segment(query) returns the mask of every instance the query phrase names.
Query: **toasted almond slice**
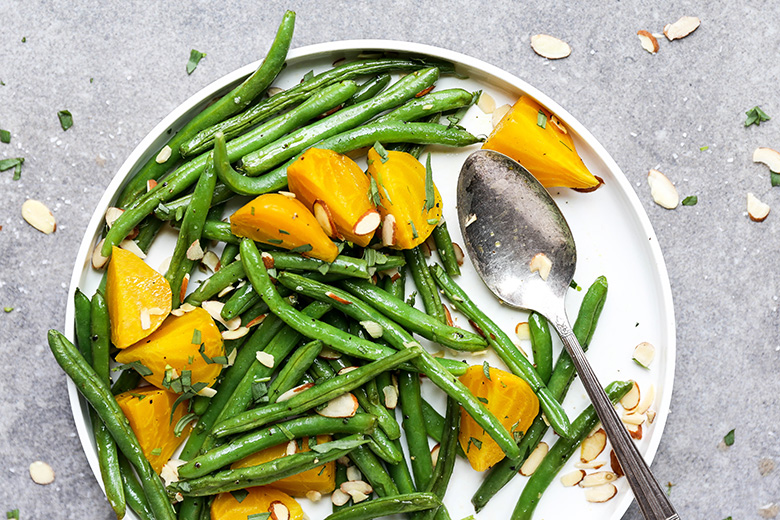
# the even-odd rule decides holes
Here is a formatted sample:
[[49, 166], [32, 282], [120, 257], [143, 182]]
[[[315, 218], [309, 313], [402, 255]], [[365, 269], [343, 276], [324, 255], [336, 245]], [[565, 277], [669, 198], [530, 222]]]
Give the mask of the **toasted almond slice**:
[[358, 402], [356, 397], [351, 393], [346, 393], [331, 400], [321, 409], [316, 411], [320, 415], [326, 417], [344, 418], [354, 416], [358, 407]]
[[600, 428], [585, 439], [581, 445], [581, 453], [580, 458], [581, 462], [590, 462], [596, 459], [603, 451], [606, 445], [607, 437], [605, 431], [601, 428]]
[[430, 246], [430, 242], [427, 240], [425, 241], [419, 245], [420, 250], [421, 250], [426, 258], [430, 258], [432, 253], [432, 250]]
[[105, 214], [105, 221], [108, 228], [111, 228], [114, 223], [124, 212], [122, 209], [114, 207], [109, 207]]
[[105, 265], [108, 260], [108, 257], [102, 256], [101, 251], [102, 247], [106, 239], [101, 239], [95, 247], [93, 251], [91, 259], [92, 265], [95, 269], [102, 269]]
[[509, 111], [511, 109], [511, 105], [507, 104], [504, 104], [494, 110], [492, 114], [492, 126], [495, 128]]
[[271, 514], [271, 520], [290, 520], [290, 514], [289, 510], [286, 505], [279, 501], [273, 501], [269, 506], [268, 510]]
[[223, 340], [234, 340], [243, 337], [248, 334], [249, 330], [249, 326], [240, 326], [234, 330], [226, 330], [221, 333]]
[[140, 248], [135, 241], [129, 239], [125, 239], [119, 243], [119, 247], [128, 251], [134, 254], [140, 258], [145, 260], [146, 255]]
[[575, 468], [582, 469], [599, 469], [607, 463], [605, 461], [597, 460], [587, 462], [576, 462], [574, 465]]
[[777, 173], [780, 173], [780, 152], [770, 148], [764, 147], [755, 148], [753, 155], [753, 161], [762, 163], [769, 167], [770, 171]]
[[330, 291], [327, 291], [325, 294], [327, 297], [341, 304], [348, 305], [350, 305], [352, 302], [342, 297], [341, 297]]
[[186, 273], [183, 278], [182, 281], [179, 297], [180, 301], [184, 301], [189, 283], [190, 278], [190, 274]]
[[341, 506], [345, 505], [349, 501], [351, 497], [346, 493], [342, 492], [340, 489], [336, 489], [331, 495], [331, 499], [332, 503], [336, 506]]
[[655, 387], [651, 384], [647, 392], [645, 392], [642, 398], [637, 407], [634, 411], [635, 413], [644, 414], [647, 412], [652, 405], [655, 399]]
[[646, 415], [632, 412], [627, 412], [629, 413], [624, 413], [621, 417], [621, 421], [625, 424], [637, 425], [642, 424], [646, 421]]
[[651, 409], [646, 412], [646, 415], [648, 420], [648, 424], [652, 424], [654, 421], [656, 417], [656, 411]]
[[386, 408], [391, 409], [395, 409], [397, 405], [398, 401], [398, 393], [397, 389], [393, 386], [384, 386], [382, 390], [384, 397], [384, 403]]
[[172, 260], [172, 256], [167, 256], [169, 257], [164, 258], [162, 262], [160, 264], [157, 269], [158, 273], [165, 275], [169, 268]]
[[651, 169], [648, 174], [648, 183], [650, 187], [653, 200], [659, 205], [667, 209], [675, 209], [679, 202], [679, 195], [676, 188], [668, 178], [664, 174], [657, 170]]
[[21, 211], [22, 217], [32, 226], [36, 229], [46, 234], [50, 234], [56, 231], [56, 221], [51, 211], [42, 202], [32, 199], [28, 199], [22, 204]]
[[277, 399], [277, 403], [285, 401], [302, 392], [314, 386], [314, 383], [304, 383], [289, 390], [280, 395]]
[[571, 55], [571, 47], [565, 42], [552, 36], [544, 34], [538, 34], [531, 37], [531, 45], [533, 50], [539, 55], [548, 59], [561, 59]]
[[241, 318], [237, 317], [227, 321], [220, 315], [224, 306], [224, 303], [214, 300], [201, 302], [201, 307], [208, 312], [213, 319], [223, 325], [229, 330], [237, 330], [241, 325]]
[[383, 336], [383, 327], [379, 323], [369, 320], [364, 321], [359, 321], [360, 324], [373, 339], [380, 338]]
[[630, 411], [635, 409], [638, 405], [640, 401], [640, 389], [637, 382], [632, 380], [632, 387], [624, 396], [620, 401], [621, 404], [625, 410]]
[[272, 86], [267, 89], [267, 91], [268, 97], [272, 97], [277, 94], [284, 92], [284, 89], [283, 89], [279, 87]]
[[341, 353], [330, 348], [326, 346], [322, 348], [318, 357], [325, 359], [339, 359], [342, 355]]
[[551, 114], [549, 120], [554, 126], [559, 131], [564, 134], [568, 134], [568, 129], [560, 121], [555, 114]]
[[577, 485], [585, 477], [586, 473], [584, 470], [578, 469], [565, 474], [560, 479], [563, 486], [567, 487], [571, 487]]
[[595, 503], [600, 503], [607, 502], [615, 496], [617, 492], [617, 488], [611, 483], [607, 483], [600, 486], [588, 488], [585, 492], [585, 497], [588, 502]]
[[246, 324], [245, 327], [249, 329], [250, 328], [263, 322], [267, 316], [267, 314], [261, 314]]
[[317, 198], [314, 203], [312, 208], [313, 210], [313, 214], [323, 230], [329, 237], [334, 237], [336, 233], [336, 227], [329, 208], [325, 202]]
[[289, 456], [289, 455], [293, 455], [298, 452], [297, 451], [297, 442], [294, 440], [290, 440], [287, 445], [285, 450], [285, 454]]
[[288, 198], [295, 199], [296, 197], [295, 193], [281, 190], [277, 192], [277, 193], [284, 196]]
[[530, 330], [528, 322], [520, 322], [516, 325], [515, 330], [516, 336], [521, 340], [530, 340]]
[[762, 506], [758, 509], [758, 513], [761, 518], [768, 519], [772, 519], [777, 517], [780, 512], [780, 505], [775, 503], [770, 502]]
[[313, 490], [308, 490], [305, 495], [307, 499], [314, 503], [316, 503], [320, 501], [322, 497], [322, 495], [319, 491]]
[[446, 304], [442, 303], [442, 305], [444, 312], [446, 323], [450, 327], [454, 326], [452, 315], [449, 308]]
[[641, 440], [643, 436], [643, 429], [641, 424], [637, 425], [629, 424], [625, 424], [627, 430], [632, 438], [637, 440]]
[[617, 480], [618, 476], [617, 474], [610, 471], [598, 471], [585, 476], [579, 484], [579, 486], [584, 488], [600, 486]]
[[701, 23], [699, 17], [683, 16], [680, 19], [673, 23], [665, 26], [663, 31], [668, 40], [670, 41], [683, 38], [687, 36], [697, 29]]
[[350, 495], [352, 499], [354, 504], [356, 504], [366, 500], [369, 498], [369, 495], [363, 493], [359, 491], [353, 491]]
[[55, 478], [54, 470], [47, 463], [40, 461], [35, 461], [29, 465], [29, 472], [32, 479], [35, 483], [42, 485], [47, 485], [52, 483]]
[[353, 465], [347, 467], [346, 475], [348, 481], [358, 481], [362, 480], [362, 475], [358, 467]]
[[150, 314], [148, 309], [144, 307], [140, 311], [140, 322], [142, 330], [147, 330], [151, 327], [151, 323]]
[[615, 453], [613, 449], [610, 452], [610, 465], [613, 472], [619, 477], [624, 476], [624, 473]]
[[543, 253], [537, 253], [531, 260], [529, 265], [531, 273], [538, 272], [540, 277], [545, 281], [548, 279], [552, 266], [551, 260]]
[[464, 254], [462, 248], [457, 243], [453, 242], [453, 246], [455, 253], [455, 257], [456, 261], [459, 266], [462, 266], [464, 262]]
[[435, 469], [437, 463], [440, 450], [440, 443], [438, 443], [431, 449], [431, 453], [432, 465]]
[[389, 213], [385, 217], [383, 222], [382, 231], [382, 244], [385, 246], [394, 246], [396, 243], [396, 238], [397, 226], [395, 216]]
[[352, 230], [354, 234], [360, 236], [367, 235], [374, 232], [379, 226], [381, 222], [381, 216], [378, 211], [372, 208], [366, 211], [358, 220], [354, 225]]
[[172, 148], [166, 144], [160, 151], [156, 157], [156, 161], [158, 164], [162, 164], [169, 160], [172, 154]]
[[348, 366], [340, 369], [337, 373], [337, 375], [342, 375], [357, 369], [359, 367], [355, 366]]
[[197, 393], [197, 395], [199, 395], [203, 397], [210, 398], [214, 397], [217, 393], [217, 390], [213, 388], [209, 387], [202, 387]]
[[211, 251], [206, 251], [201, 261], [201, 263], [213, 272], [218, 271], [221, 267], [220, 259], [215, 253]]
[[268, 368], [273, 368], [275, 365], [275, 358], [272, 354], [262, 351], [258, 351], [255, 356], [258, 362]]
[[633, 359], [636, 363], [644, 368], [649, 368], [654, 358], [655, 352], [655, 348], [650, 342], [642, 342], [635, 347], [633, 355]]
[[549, 450], [548, 444], [544, 442], [540, 442], [535, 449], [531, 453], [522, 465], [519, 471], [522, 476], [529, 476], [533, 474], [541, 463]]
[[373, 488], [369, 483], [362, 480], [349, 480], [342, 483], [339, 488], [342, 491], [351, 495], [354, 492], [359, 492], [365, 494], [369, 494], [373, 492]]
[[152, 179], [148, 179], [146, 183], [146, 191], [148, 192], [155, 188], [157, 185], [158, 184], [156, 180]]
[[192, 261], [197, 261], [201, 260], [204, 256], [204, 252], [200, 244], [200, 240], [195, 239], [188, 248], [186, 252], [186, 258]]
[[160, 473], [160, 477], [164, 480], [164, 485], [167, 486], [174, 482], [178, 482], [179, 480], [178, 468], [187, 461], [172, 458], [167, 461], [162, 468]]
[[652, 54], [657, 53], [659, 49], [659, 45], [657, 39], [649, 32], [645, 30], [639, 30], [637, 34], [640, 40], [642, 48], [648, 52]]
[[488, 93], [483, 91], [480, 95], [477, 105], [485, 114], [491, 114], [495, 111], [496, 105], [494, 98]]
[[756, 222], [761, 222], [765, 220], [770, 212], [770, 208], [768, 204], [762, 202], [751, 193], [747, 193], [747, 209], [750, 219]]

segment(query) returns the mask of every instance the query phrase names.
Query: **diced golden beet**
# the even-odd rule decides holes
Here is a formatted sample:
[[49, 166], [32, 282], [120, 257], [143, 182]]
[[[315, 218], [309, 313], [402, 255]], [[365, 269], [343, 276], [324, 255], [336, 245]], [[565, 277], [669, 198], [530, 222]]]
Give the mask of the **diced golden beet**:
[[382, 218], [382, 232], [384, 245], [399, 249], [411, 249], [425, 241], [431, 234], [442, 217], [442, 200], [437, 188], [433, 186], [434, 198], [432, 207], [426, 211], [426, 169], [415, 157], [405, 152], [387, 151], [388, 159], [384, 162], [373, 147], [368, 153], [368, 172], [376, 183], [381, 203], [378, 208]]
[[[461, 382], [482, 402], [511, 433], [525, 433], [532, 423], [539, 410], [539, 402], [531, 387], [521, 378], [513, 374], [494, 368], [489, 369], [490, 379], [485, 376], [483, 366], [471, 366], [460, 378]], [[473, 469], [477, 471], [484, 471], [504, 458], [505, 455], [497, 443], [461, 408], [459, 441]]]
[[214, 383], [223, 366], [216, 362], [208, 363], [199, 350], [203, 344], [203, 353], [210, 359], [224, 355], [222, 335], [208, 312], [201, 308], [197, 308], [180, 316], [171, 316], [151, 335], [117, 354], [116, 361], [120, 363], [130, 363], [138, 360], [153, 373], [144, 376], [147, 381], [158, 388], [165, 389], [163, 382], [167, 365], [172, 367], [180, 377], [185, 370], [191, 371], [191, 385], [204, 381], [209, 387]]
[[[302, 520], [304, 516], [302, 509], [295, 499], [280, 491], [266, 486], [248, 488], [246, 497], [240, 502], [229, 492], [218, 494], [211, 506], [211, 520], [246, 520], [251, 515], [271, 512], [273, 502], [280, 502], [286, 507], [289, 514], [289, 520]], [[278, 518], [284, 515], [276, 515], [269, 518]]]
[[143, 387], [117, 395], [116, 400], [127, 418], [133, 431], [137, 437], [144, 454], [157, 474], [161, 472], [162, 468], [191, 430], [189, 424], [178, 438], [174, 435], [174, 429], [180, 419], [185, 415], [188, 405], [187, 401], [179, 403], [171, 418], [172, 407], [178, 396], [172, 392], [152, 387]]
[[325, 233], [309, 209], [298, 199], [275, 193], [269, 193], [257, 197], [235, 212], [230, 218], [232, 233], [237, 236], [250, 238], [256, 241], [299, 252], [303, 255], [331, 262], [338, 256], [338, 248]]
[[482, 148], [494, 150], [509, 156], [523, 166], [546, 187], [567, 187], [583, 189], [596, 188], [600, 182], [586, 167], [577, 152], [569, 131], [551, 112], [544, 108], [529, 96], [523, 94], [493, 130]]
[[[304, 497], [308, 491], [317, 491], [323, 494], [330, 493], [335, 489], [335, 462], [332, 461], [318, 467], [277, 481], [268, 485], [295, 497]], [[231, 467], [232, 469], [257, 465], [286, 456], [288, 443], [284, 443], [263, 450], [234, 463]], [[295, 441], [297, 451], [310, 451], [307, 438]], [[318, 445], [332, 440], [329, 435], [321, 435], [317, 437]]]
[[[288, 189], [311, 210], [319, 220], [324, 217], [318, 216], [314, 202], [321, 201], [323, 214], [329, 213], [335, 228], [335, 233], [328, 235], [346, 239], [362, 247], [368, 246], [376, 228], [367, 221], [360, 226], [362, 219], [369, 219], [372, 224], [379, 221], [375, 206], [370, 199], [370, 178], [351, 158], [330, 150], [310, 148], [287, 169]], [[364, 228], [373, 228], [366, 234]], [[328, 233], [327, 222], [323, 229]]]
[[114, 246], [107, 272], [106, 296], [111, 324], [111, 340], [117, 348], [123, 349], [150, 335], [159, 327], [171, 311], [172, 293], [168, 281], [133, 253]]

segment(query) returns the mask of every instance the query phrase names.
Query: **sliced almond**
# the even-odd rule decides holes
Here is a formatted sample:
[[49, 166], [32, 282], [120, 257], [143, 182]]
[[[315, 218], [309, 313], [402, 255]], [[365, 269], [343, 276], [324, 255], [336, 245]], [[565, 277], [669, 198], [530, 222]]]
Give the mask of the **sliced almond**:
[[341, 353], [332, 349], [328, 347], [323, 347], [318, 357], [325, 359], [339, 359], [342, 355]]
[[600, 486], [618, 480], [618, 475], [610, 471], [596, 471], [598, 472], [591, 473], [585, 476], [579, 484], [579, 486], [584, 488]]
[[477, 105], [485, 114], [492, 114], [496, 108], [496, 104], [494, 98], [488, 93], [483, 91], [480, 95]]
[[52, 483], [55, 478], [54, 470], [47, 463], [40, 461], [35, 461], [29, 465], [29, 472], [32, 479], [35, 483], [42, 485], [47, 485]]
[[549, 120], [553, 125], [553, 127], [560, 131], [560, 132], [564, 134], [568, 134], [568, 130], [565, 125], [562, 124], [555, 114], [551, 114]]
[[644, 423], [647, 417], [643, 414], [635, 413], [625, 413], [621, 416], [621, 420], [624, 424], [631, 425], [639, 425]]
[[283, 89], [279, 87], [272, 86], [267, 89], [267, 91], [268, 97], [272, 97], [277, 94], [278, 94], [285, 91]]
[[162, 164], [169, 160], [172, 154], [172, 148], [166, 144], [160, 151], [156, 157], [156, 161], [158, 164]]
[[504, 104], [494, 110], [492, 114], [492, 126], [495, 127], [499, 124], [504, 117], [511, 109], [511, 105], [507, 104]]
[[655, 399], [655, 387], [651, 384], [648, 390], [644, 394], [635, 411], [635, 413], [644, 414], [647, 412], [652, 405]]
[[448, 306], [446, 304], [442, 304], [442, 305], [444, 312], [446, 323], [450, 327], [454, 326], [453, 318]]
[[356, 366], [348, 366], [340, 369], [337, 373], [337, 375], [342, 375], [358, 369], [358, 367]]
[[204, 252], [202, 248], [199, 240], [195, 240], [190, 245], [186, 252], [186, 258], [192, 261], [197, 261], [201, 260], [204, 256]]
[[396, 240], [397, 226], [395, 216], [389, 213], [385, 217], [383, 222], [382, 231], [382, 242], [384, 246], [393, 246], [396, 244]]
[[277, 193], [284, 196], [288, 198], [295, 199], [296, 197], [295, 193], [287, 191], [281, 190], [277, 192]]
[[664, 174], [657, 170], [651, 169], [648, 174], [648, 183], [650, 187], [653, 200], [659, 205], [667, 209], [675, 209], [679, 202], [679, 195], [676, 188], [668, 178]]
[[285, 401], [300, 393], [313, 387], [315, 385], [312, 383], [304, 383], [289, 390], [280, 395], [277, 399], [277, 403]]
[[426, 258], [430, 258], [432, 253], [430, 242], [427, 240], [425, 241], [419, 245], [420, 250], [422, 251], [425, 257]]
[[645, 30], [639, 30], [637, 34], [640, 40], [641, 45], [644, 50], [653, 54], [657, 53], [659, 49], [659, 45], [657, 39], [649, 32]]
[[217, 390], [213, 388], [209, 387], [202, 387], [197, 393], [197, 395], [199, 395], [203, 397], [210, 398], [214, 397], [217, 393]]
[[271, 514], [271, 520], [290, 520], [290, 514], [289, 510], [285, 504], [280, 501], [273, 501], [269, 506], [268, 510]]
[[539, 55], [548, 59], [561, 59], [571, 55], [571, 47], [565, 42], [552, 36], [544, 34], [538, 34], [531, 37], [531, 45], [533, 50]]
[[116, 220], [124, 213], [124, 210], [114, 207], [109, 207], [106, 212], [105, 217], [105, 221], [108, 228], [111, 228]]
[[56, 231], [56, 221], [51, 211], [42, 202], [32, 199], [27, 199], [22, 205], [21, 212], [23, 219], [36, 229], [46, 234], [50, 234]]
[[582, 469], [599, 469], [607, 463], [604, 461], [598, 460], [594, 460], [589, 462], [577, 462], [574, 464], [575, 468]]
[[316, 503], [320, 501], [322, 497], [322, 494], [318, 491], [314, 490], [310, 490], [305, 493], [306, 498], [312, 502]]
[[221, 268], [220, 259], [215, 253], [211, 251], [207, 251], [201, 260], [201, 263], [206, 267], [213, 272], [217, 271]]
[[751, 220], [757, 222], [761, 222], [765, 220], [770, 212], [770, 208], [768, 204], [762, 202], [751, 193], [747, 193], [747, 208], [748, 214]]
[[533, 474], [539, 466], [549, 450], [548, 444], [544, 442], [540, 442], [535, 449], [531, 453], [522, 465], [519, 471], [522, 476], [529, 476]]
[[270, 253], [266, 252], [262, 252], [261, 257], [263, 261], [264, 266], [268, 269], [273, 269], [275, 264], [275, 262], [274, 258]]
[[531, 260], [529, 265], [531, 273], [538, 272], [540, 277], [545, 281], [548, 279], [552, 266], [551, 260], [543, 253], [537, 253]]
[[655, 411], [651, 409], [646, 412], [646, 415], [648, 420], [648, 424], [652, 424], [654, 421], [656, 417], [656, 413]]
[[142, 259], [146, 259], [146, 255], [137, 244], [134, 240], [126, 239], [119, 243], [119, 247], [132, 253]]
[[585, 477], [586, 473], [584, 470], [579, 469], [568, 473], [564, 475], [560, 478], [561, 483], [566, 487], [571, 487], [577, 485]]
[[285, 454], [288, 456], [297, 453], [297, 442], [294, 440], [290, 440], [287, 445], [285, 450]]
[[686, 37], [698, 28], [701, 22], [698, 17], [684, 16], [672, 24], [667, 24], [664, 28], [663, 32], [669, 41]]
[[220, 315], [224, 306], [224, 303], [214, 300], [209, 300], [201, 303], [201, 307], [208, 312], [211, 317], [216, 321], [220, 323], [229, 330], [237, 330], [241, 325], [241, 318], [237, 317], [227, 321]]
[[347, 305], [351, 305], [352, 302], [328, 290], [325, 294], [327, 297], [341, 304]]
[[262, 314], [253, 319], [244, 326], [248, 329], [263, 322], [267, 316], [267, 314]]
[[357, 492], [368, 495], [373, 492], [373, 488], [369, 483], [362, 480], [348, 480], [340, 485], [339, 489], [344, 492], [351, 495], [355, 492]]
[[454, 247], [456, 261], [459, 266], [462, 266], [464, 262], [465, 257], [462, 248], [457, 243], [453, 242], [453, 249]]
[[167, 486], [174, 482], [178, 482], [179, 480], [178, 468], [186, 462], [186, 461], [178, 459], [169, 459], [164, 465], [161, 470], [160, 475], [164, 482], [164, 485]]
[[358, 407], [358, 402], [356, 397], [351, 393], [346, 393], [331, 400], [321, 409], [317, 410], [318, 414], [325, 417], [341, 418], [345, 418], [354, 416]]
[[624, 473], [615, 453], [613, 449], [610, 452], [610, 466], [613, 472], [619, 477], [624, 476]]
[[607, 437], [605, 432], [601, 427], [598, 430], [589, 436], [582, 442], [580, 460], [585, 463], [595, 460], [603, 451], [606, 445]]
[[588, 502], [595, 503], [603, 503], [608, 501], [616, 495], [617, 489], [612, 483], [608, 483], [600, 486], [588, 488], [585, 492], [585, 497]]
[[181, 284], [179, 297], [180, 301], [184, 301], [189, 283], [190, 278], [190, 274], [186, 273], [183, 278], [182, 280], [182, 284]]
[[364, 321], [359, 321], [360, 324], [372, 338], [376, 339], [383, 337], [383, 327], [379, 323], [369, 320]]
[[162, 262], [160, 264], [157, 269], [158, 273], [165, 275], [169, 268], [172, 260], [172, 256], [167, 256], [169, 257], [164, 258]]
[[649, 367], [653, 360], [655, 355], [655, 348], [650, 342], [642, 342], [635, 347], [633, 355], [633, 359], [636, 363], [644, 368], [649, 368]]
[[641, 424], [637, 425], [631, 424], [625, 424], [626, 428], [633, 439], [637, 440], [641, 440], [643, 436], [643, 429]]
[[358, 481], [362, 480], [362, 475], [360, 471], [357, 466], [351, 465], [347, 467], [346, 475], [348, 481]]
[[764, 147], [755, 148], [752, 158], [754, 162], [762, 163], [769, 167], [770, 171], [777, 173], [780, 173], [780, 152], [770, 148]]
[[262, 351], [258, 351], [255, 356], [258, 362], [264, 366], [268, 368], [273, 368], [275, 365], [275, 358], [272, 354]]
[[354, 225], [352, 230], [354, 234], [360, 236], [367, 235], [374, 232], [379, 226], [381, 222], [381, 216], [378, 211], [372, 208], [365, 212], [357, 221]]
[[621, 404], [625, 410], [630, 411], [637, 407], [640, 401], [640, 390], [638, 385], [636, 381], [632, 381], [632, 387], [624, 396], [620, 401]]
[[105, 239], [101, 239], [95, 247], [92, 254], [91, 260], [92, 266], [96, 269], [102, 269], [105, 265], [108, 260], [108, 257], [103, 256], [101, 252], [102, 246], [104, 245]]
[[516, 325], [515, 330], [516, 336], [521, 340], [530, 340], [530, 328], [528, 322], [520, 322]]
[[243, 337], [248, 334], [249, 330], [249, 326], [240, 326], [234, 330], [226, 330], [221, 333], [223, 340], [234, 340]]
[[383, 387], [384, 403], [386, 408], [391, 409], [395, 409], [397, 405], [398, 401], [398, 390], [393, 386], [390, 385]]
[[318, 199], [314, 203], [312, 208], [314, 215], [324, 232], [330, 237], [334, 237], [336, 233], [336, 227], [330, 211], [327, 205], [324, 201]]
[[140, 324], [142, 330], [149, 330], [151, 327], [151, 322], [149, 310], [146, 308], [141, 308], [140, 313]]
[[342, 492], [340, 489], [336, 489], [331, 495], [331, 499], [332, 503], [336, 506], [343, 506], [349, 502], [351, 497], [346, 493]]

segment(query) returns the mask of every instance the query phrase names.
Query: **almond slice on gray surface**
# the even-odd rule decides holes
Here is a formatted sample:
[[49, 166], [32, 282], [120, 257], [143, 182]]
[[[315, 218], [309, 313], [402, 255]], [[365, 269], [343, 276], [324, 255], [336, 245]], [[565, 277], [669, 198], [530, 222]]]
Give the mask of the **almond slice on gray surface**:
[[47, 206], [38, 200], [28, 199], [22, 204], [21, 213], [25, 221], [39, 231], [45, 234], [50, 234], [56, 231], [56, 221], [54, 216]]
[[568, 57], [571, 53], [571, 47], [564, 41], [546, 34], [538, 34], [531, 37], [531, 45], [533, 50], [539, 55], [548, 59], [560, 59]]
[[659, 45], [657, 40], [653, 34], [645, 30], [639, 30], [637, 34], [639, 38], [642, 48], [648, 52], [652, 54], [657, 53], [659, 49]]
[[581, 443], [580, 461], [584, 463], [590, 462], [596, 459], [603, 451], [606, 446], [607, 437], [605, 431], [601, 428], [598, 429]]
[[676, 188], [668, 178], [658, 170], [652, 169], [648, 173], [647, 179], [651, 190], [651, 195], [654, 201], [659, 205], [667, 209], [675, 209], [679, 203], [679, 195]]
[[747, 209], [749, 217], [752, 221], [761, 222], [766, 219], [770, 211], [770, 206], [767, 204], [761, 201], [751, 193], [747, 193]]
[[683, 16], [674, 23], [666, 25], [663, 30], [664, 34], [670, 41], [683, 38], [695, 31], [699, 26], [701, 22], [699, 18], [688, 16]]
[[608, 501], [616, 495], [617, 489], [613, 484], [609, 483], [599, 486], [585, 489], [585, 497], [588, 502], [595, 503], [603, 503]]
[[55, 478], [55, 473], [51, 466], [42, 461], [35, 461], [29, 465], [29, 472], [30, 476], [35, 483], [42, 485], [47, 485], [52, 483]]
[[755, 148], [752, 158], [754, 162], [762, 163], [769, 167], [770, 171], [777, 173], [780, 173], [780, 152], [770, 148], [764, 147]]

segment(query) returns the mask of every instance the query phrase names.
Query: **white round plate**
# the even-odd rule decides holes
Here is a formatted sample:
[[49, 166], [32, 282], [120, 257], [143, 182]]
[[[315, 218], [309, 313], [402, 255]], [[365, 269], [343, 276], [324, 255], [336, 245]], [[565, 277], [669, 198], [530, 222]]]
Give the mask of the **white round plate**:
[[[637, 445], [648, 462], [654, 458], [669, 411], [675, 363], [675, 328], [671, 292], [664, 262], [653, 229], [632, 187], [609, 154], [583, 126], [553, 100], [514, 75], [469, 56], [421, 44], [392, 41], [358, 40], [314, 45], [291, 51], [285, 69], [274, 85], [289, 89], [308, 71], [322, 72], [342, 57], [354, 58], [363, 52], [392, 51], [451, 61], [468, 79], [444, 77], [437, 84], [437, 89], [456, 87], [487, 92], [496, 99], [496, 106], [514, 102], [521, 94], [530, 95], [558, 116], [572, 132], [577, 150], [592, 173], [603, 178], [606, 184], [593, 193], [578, 193], [568, 189], [551, 189], [570, 225], [578, 248], [578, 264], [575, 279], [584, 290], [569, 292], [567, 311], [573, 320], [585, 290], [596, 277], [603, 274], [609, 281], [609, 294], [588, 355], [603, 385], [617, 379], [637, 381], [644, 392], [655, 386], [655, 421], [644, 425], [644, 435]], [[101, 230], [103, 215], [125, 183], [166, 142], [168, 128], [179, 129], [218, 94], [225, 93], [259, 66], [259, 62], [240, 68], [209, 85], [180, 105], [149, 133], [128, 157], [107, 189], [94, 212], [81, 245], [72, 276], [66, 318], [66, 336], [74, 338], [72, 295], [78, 287], [91, 296], [102, 276], [90, 266], [90, 254]], [[633, 499], [625, 477], [617, 480], [618, 494], [606, 504], [586, 503], [583, 488], [565, 488], [557, 480], [552, 483], [537, 508], [535, 518], [620, 519]], [[432, 159], [434, 178], [444, 200], [444, 211], [454, 241], [462, 244], [455, 205], [457, 176], [467, 155], [479, 146], [456, 150], [434, 147]], [[526, 321], [526, 314], [500, 306], [467, 261], [459, 282], [481, 307], [513, 337], [516, 323]], [[482, 477], [459, 459], [445, 501], [453, 520], [467, 517], [474, 513], [470, 500]], [[69, 395], [77, 430], [92, 470], [101, 482], [86, 404], [69, 381]], [[526, 478], [517, 476], [475, 518], [496, 519], [509, 518]], [[491, 117], [474, 105], [460, 124], [476, 135], [487, 135], [492, 128]], [[577, 379], [563, 404], [572, 419], [589, 404], [584, 391]], [[631, 361], [634, 347], [645, 340], [656, 346], [656, 357], [648, 371]], [[146, 260], [154, 268], [173, 250], [173, 233], [159, 237]], [[328, 499], [314, 505], [303, 498], [302, 504], [311, 519], [322, 519], [331, 511]], [[465, 357], [473, 365], [488, 360], [492, 366], [504, 366], [494, 355]], [[436, 389], [425, 387], [423, 392], [441, 411], [444, 400]], [[455, 312], [456, 324], [468, 329], [467, 320]], [[561, 473], [573, 470], [576, 453]], [[609, 465], [609, 446], [599, 458]], [[516, 340], [520, 347], [530, 353], [530, 343]], [[551, 445], [556, 440], [550, 432], [544, 440]]]

